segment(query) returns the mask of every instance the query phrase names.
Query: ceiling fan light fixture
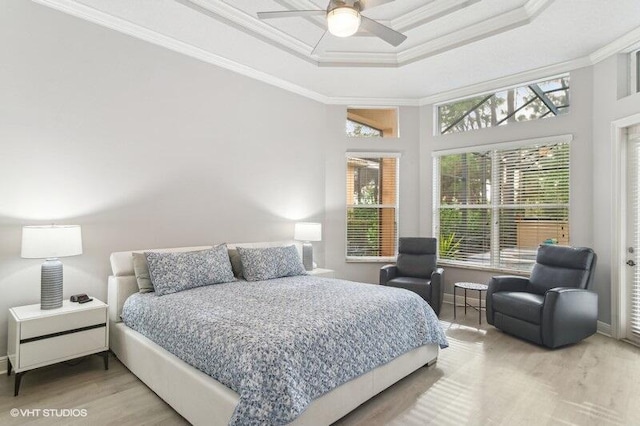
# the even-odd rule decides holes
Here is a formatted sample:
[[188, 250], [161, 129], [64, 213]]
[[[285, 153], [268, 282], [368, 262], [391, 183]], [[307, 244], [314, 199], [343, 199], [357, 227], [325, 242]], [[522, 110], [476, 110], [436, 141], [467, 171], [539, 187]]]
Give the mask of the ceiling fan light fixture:
[[330, 33], [338, 37], [350, 37], [358, 31], [361, 21], [361, 16], [358, 10], [348, 6], [340, 6], [342, 7], [337, 7], [329, 11], [327, 15], [328, 29]]

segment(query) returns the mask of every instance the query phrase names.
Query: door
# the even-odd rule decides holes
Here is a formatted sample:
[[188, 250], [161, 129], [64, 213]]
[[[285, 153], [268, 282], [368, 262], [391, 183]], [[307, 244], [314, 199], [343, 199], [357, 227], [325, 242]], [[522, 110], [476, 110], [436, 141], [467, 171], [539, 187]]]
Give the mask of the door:
[[627, 128], [627, 165], [626, 200], [627, 210], [625, 268], [625, 287], [622, 292], [624, 304], [623, 309], [623, 337], [640, 345], [640, 124]]

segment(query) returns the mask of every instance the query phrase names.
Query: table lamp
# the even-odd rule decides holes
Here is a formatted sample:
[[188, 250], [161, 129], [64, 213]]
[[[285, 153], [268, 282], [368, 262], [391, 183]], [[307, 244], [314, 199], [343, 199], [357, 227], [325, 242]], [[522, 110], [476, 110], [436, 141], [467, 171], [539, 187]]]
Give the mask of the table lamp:
[[24, 226], [22, 230], [22, 243], [21, 258], [42, 258], [46, 259], [41, 267], [41, 309], [45, 310], [58, 308], [62, 307], [63, 293], [63, 263], [57, 258], [79, 255], [83, 252], [82, 248], [81, 227], [77, 225], [60, 226], [55, 225], [47, 226]]
[[303, 264], [306, 270], [309, 271], [313, 270], [313, 249], [311, 241], [321, 241], [321, 223], [301, 222], [295, 223], [294, 238], [296, 240], [303, 241]]

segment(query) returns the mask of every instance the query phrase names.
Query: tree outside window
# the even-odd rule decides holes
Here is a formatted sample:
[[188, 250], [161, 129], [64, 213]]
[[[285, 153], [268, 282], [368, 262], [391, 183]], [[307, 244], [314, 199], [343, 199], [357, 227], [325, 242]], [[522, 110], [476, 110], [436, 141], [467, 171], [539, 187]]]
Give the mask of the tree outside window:
[[346, 254], [347, 260], [362, 260], [391, 259], [396, 256], [397, 246], [398, 183], [398, 170], [399, 162], [396, 154], [363, 155], [359, 156], [353, 154], [347, 156], [346, 196], [347, 200], [347, 235]]
[[551, 144], [525, 146], [511, 149], [492, 150], [442, 155], [435, 158], [434, 217], [434, 233], [439, 239], [439, 256], [440, 260], [504, 269], [529, 270], [533, 263], [537, 247], [541, 244], [569, 244], [569, 146], [568, 142]]

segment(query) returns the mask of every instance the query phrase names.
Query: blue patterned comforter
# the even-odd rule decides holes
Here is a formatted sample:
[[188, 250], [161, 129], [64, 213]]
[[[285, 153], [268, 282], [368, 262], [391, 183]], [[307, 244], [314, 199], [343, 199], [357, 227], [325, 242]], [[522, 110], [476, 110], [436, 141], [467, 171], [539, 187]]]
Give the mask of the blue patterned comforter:
[[413, 349], [426, 344], [439, 344], [442, 349], [449, 344], [431, 307], [414, 293], [401, 289], [307, 276], [298, 276], [255, 282], [241, 281], [207, 286], [162, 296], [151, 293], [137, 293], [128, 298], [123, 307], [122, 319], [126, 325], [139, 332], [178, 357], [222, 383], [239, 394], [240, 399], [230, 424], [285, 424], [291, 422], [304, 411], [311, 401], [336, 387]]

